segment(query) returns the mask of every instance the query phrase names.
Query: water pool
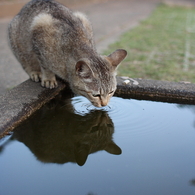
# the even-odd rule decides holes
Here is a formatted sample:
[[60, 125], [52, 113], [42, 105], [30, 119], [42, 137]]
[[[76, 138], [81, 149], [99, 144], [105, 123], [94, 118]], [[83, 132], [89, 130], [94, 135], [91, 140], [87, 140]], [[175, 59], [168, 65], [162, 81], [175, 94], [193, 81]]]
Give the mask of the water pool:
[[60, 195], [130, 195], [174, 195], [195, 194], [195, 106], [146, 101], [142, 101], [113, 97], [109, 105], [101, 109], [95, 109], [84, 97], [74, 97], [57, 101], [53, 100], [38, 111], [31, 118], [15, 129], [12, 134], [0, 140], [0, 195], [51, 195], [55, 194]]

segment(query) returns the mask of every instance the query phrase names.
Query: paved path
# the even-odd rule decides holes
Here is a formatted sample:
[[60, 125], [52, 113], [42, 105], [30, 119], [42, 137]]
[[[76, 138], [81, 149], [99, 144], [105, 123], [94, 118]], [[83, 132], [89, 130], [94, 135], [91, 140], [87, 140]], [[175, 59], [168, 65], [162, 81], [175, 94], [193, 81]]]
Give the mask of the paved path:
[[[91, 21], [93, 25], [97, 47], [98, 51], [102, 52], [109, 44], [113, 42], [125, 31], [133, 27], [138, 24], [140, 20], [145, 19], [152, 11], [161, 0], [112, 0], [99, 3], [86, 4], [85, 6], [80, 5], [74, 7], [74, 10], [78, 10], [83, 12], [87, 14]], [[8, 89], [13, 87], [28, 79], [28, 75], [24, 72], [20, 65], [14, 57], [9, 48], [7, 44], [6, 31], [10, 18], [5, 19], [0, 19], [0, 94], [4, 93]], [[182, 0], [184, 2], [191, 1], [195, 1], [193, 0]], [[174, 1], [181, 1], [181, 0], [171, 0]]]

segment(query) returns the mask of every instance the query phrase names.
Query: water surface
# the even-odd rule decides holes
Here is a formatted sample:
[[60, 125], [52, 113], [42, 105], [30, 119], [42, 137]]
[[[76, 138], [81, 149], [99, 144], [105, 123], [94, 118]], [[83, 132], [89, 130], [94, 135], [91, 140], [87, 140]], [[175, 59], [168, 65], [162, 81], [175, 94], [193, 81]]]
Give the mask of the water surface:
[[0, 140], [0, 195], [51, 195], [55, 194], [60, 195], [90, 195], [130, 195], [171, 195], [175, 194], [180, 195], [186, 194], [191, 195], [195, 193], [195, 107], [191, 105], [184, 105], [145, 101], [132, 100], [113, 97], [110, 102], [109, 106], [100, 109], [96, 109], [83, 97], [74, 97], [71, 99], [55, 100], [46, 105], [28, 120], [15, 130], [13, 134]]

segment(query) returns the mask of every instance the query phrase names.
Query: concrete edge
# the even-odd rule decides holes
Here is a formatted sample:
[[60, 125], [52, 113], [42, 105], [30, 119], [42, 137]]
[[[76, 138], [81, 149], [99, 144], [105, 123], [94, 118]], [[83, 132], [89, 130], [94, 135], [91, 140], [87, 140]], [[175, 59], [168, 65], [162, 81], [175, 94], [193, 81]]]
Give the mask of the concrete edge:
[[0, 97], [0, 138], [6, 135], [22, 122], [30, 116], [37, 110], [50, 100], [54, 98], [57, 94], [64, 89], [66, 85], [62, 82], [58, 82], [59, 84], [58, 88], [54, 89], [50, 89], [42, 88], [39, 83], [32, 82], [31, 80], [27, 80], [11, 90], [7, 91], [5, 94]]
[[117, 96], [119, 96], [125, 98], [131, 98], [135, 99], [144, 100], [158, 101], [171, 103], [188, 104], [195, 104], [195, 84], [182, 82], [176, 82], [162, 81], [156, 80], [138, 79], [134, 79], [126, 77], [117, 77], [117, 84], [118, 82], [117, 90], [115, 94]]
[[[39, 83], [32, 82], [31, 80], [27, 80], [19, 85], [13, 89], [8, 91], [0, 97], [0, 138], [6, 135], [16, 127], [22, 122], [30, 116], [37, 110], [41, 108], [47, 102], [52, 99], [68, 86], [63, 81], [58, 81], [59, 87], [55, 89], [50, 89], [42, 88]], [[134, 79], [126, 77], [117, 77], [117, 89], [114, 96], [119, 96], [125, 98], [130, 98], [142, 100], [148, 100], [166, 102], [172, 103], [189, 104], [195, 104], [195, 84], [187, 83], [179, 83], [173, 82], [152, 80], [138, 79]]]

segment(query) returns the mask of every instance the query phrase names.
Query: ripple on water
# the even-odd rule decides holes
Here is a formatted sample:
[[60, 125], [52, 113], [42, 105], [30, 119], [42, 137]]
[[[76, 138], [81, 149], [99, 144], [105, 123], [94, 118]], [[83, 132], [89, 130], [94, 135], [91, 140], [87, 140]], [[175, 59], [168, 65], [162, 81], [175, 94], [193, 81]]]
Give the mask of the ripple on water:
[[82, 115], [84, 115], [93, 111], [98, 110], [109, 112], [112, 108], [112, 106], [110, 105], [108, 105], [104, 107], [99, 108], [92, 105], [89, 101], [89, 100], [82, 96], [75, 96], [77, 97], [73, 97], [72, 100], [72, 104], [74, 107], [75, 113]]
[[94, 107], [86, 98], [80, 96], [72, 98], [72, 103], [75, 109], [75, 113], [82, 115], [92, 112], [94, 110], [99, 110], [106, 111], [114, 123], [115, 129], [117, 129], [117, 134], [119, 130], [122, 135], [128, 134], [141, 135], [150, 134], [158, 131], [162, 131], [169, 126], [172, 119], [167, 117], [168, 113], [165, 113], [170, 109], [164, 109], [168, 104], [164, 103], [145, 101], [141, 101], [129, 99], [125, 99], [117, 97], [112, 97], [109, 105], [101, 108]]

